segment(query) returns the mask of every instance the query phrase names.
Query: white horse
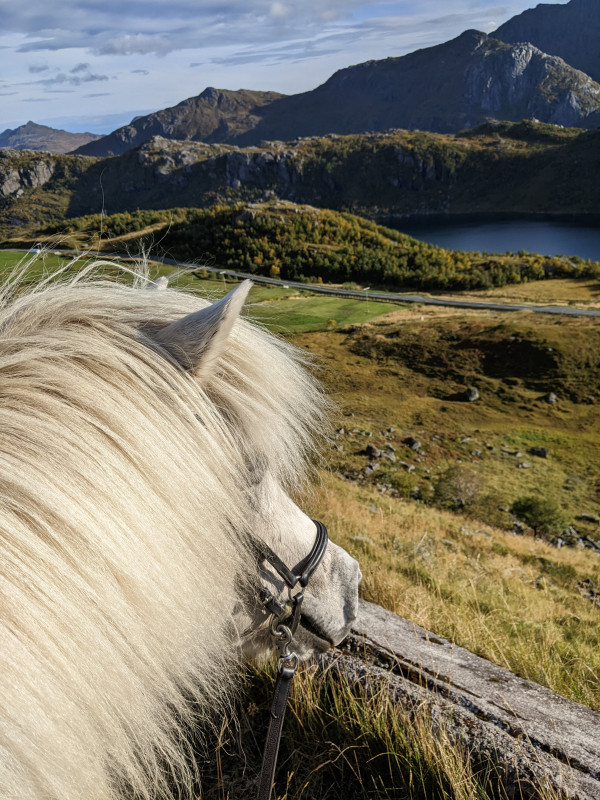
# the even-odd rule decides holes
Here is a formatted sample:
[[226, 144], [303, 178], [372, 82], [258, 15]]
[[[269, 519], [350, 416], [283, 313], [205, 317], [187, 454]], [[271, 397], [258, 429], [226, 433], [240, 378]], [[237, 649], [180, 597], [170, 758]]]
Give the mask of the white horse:
[[[188, 796], [196, 779], [189, 731], [225, 709], [242, 656], [258, 656], [271, 646], [267, 615], [256, 596], [260, 584], [282, 597], [285, 587], [277, 573], [263, 563], [259, 568], [252, 537], [263, 539], [287, 565], [301, 560], [312, 548], [316, 526], [285, 493], [301, 483], [314, 437], [325, 420], [326, 400], [295, 349], [238, 317], [249, 287], [248, 281], [214, 305], [176, 290], [153, 291], [86, 277], [64, 282], [46, 282], [24, 293], [14, 281], [0, 295], [0, 793], [1, 800], [112, 800], [121, 795], [138, 798]], [[331, 543], [308, 588], [295, 647], [302, 657], [342, 640], [357, 614], [358, 564], [342, 550]]]

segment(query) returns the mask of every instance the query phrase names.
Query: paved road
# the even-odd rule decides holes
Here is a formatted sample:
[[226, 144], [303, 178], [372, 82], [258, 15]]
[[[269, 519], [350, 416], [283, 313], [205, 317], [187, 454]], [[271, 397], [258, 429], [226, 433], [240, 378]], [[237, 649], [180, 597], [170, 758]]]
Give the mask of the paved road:
[[[166, 258], [154, 257], [150, 260], [194, 271], [202, 269], [215, 274], [242, 279], [250, 279], [254, 282], [281, 286], [328, 295], [365, 299], [395, 303], [418, 303], [426, 305], [506, 312], [527, 311], [538, 313], [579, 317], [600, 317], [600, 310], [576, 308], [569, 306], [539, 306], [527, 304], [518, 304], [479, 302], [458, 299], [440, 298], [415, 294], [399, 294], [384, 292], [345, 289], [297, 282], [293, 282], [230, 270], [198, 265]], [[97, 255], [102, 258], [116, 258], [122, 260], [135, 260], [129, 255], [102, 252]], [[96, 254], [71, 250], [53, 251], [60, 254], [94, 257]], [[16, 249], [4, 249], [8, 252], [28, 252]]]

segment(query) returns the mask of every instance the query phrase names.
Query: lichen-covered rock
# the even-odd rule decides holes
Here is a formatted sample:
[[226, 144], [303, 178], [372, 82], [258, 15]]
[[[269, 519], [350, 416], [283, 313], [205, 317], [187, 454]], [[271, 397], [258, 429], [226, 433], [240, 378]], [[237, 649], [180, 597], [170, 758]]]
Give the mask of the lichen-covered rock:
[[5, 199], [14, 195], [18, 196], [23, 189], [29, 187], [36, 188], [44, 185], [51, 179], [55, 169], [55, 162], [51, 159], [40, 159], [29, 164], [30, 159], [26, 159], [25, 164], [20, 164], [20, 157], [24, 151], [5, 151], [5, 157], [14, 154], [14, 159], [9, 159], [6, 168], [0, 160], [0, 199]]
[[[339, 649], [320, 656], [320, 663], [327, 669], [367, 689], [385, 686], [391, 698], [411, 716], [417, 715], [429, 724], [434, 735], [442, 732], [452, 740], [461, 743], [476, 766], [486, 765], [503, 786], [502, 794], [512, 800], [533, 800], [545, 794], [549, 785], [557, 794], [579, 800], [600, 800], [600, 714], [578, 703], [564, 699], [548, 689], [516, 675], [378, 606], [361, 600], [359, 604], [359, 616], [350, 636]], [[594, 602], [598, 589], [592, 580], [579, 585], [579, 591]]]

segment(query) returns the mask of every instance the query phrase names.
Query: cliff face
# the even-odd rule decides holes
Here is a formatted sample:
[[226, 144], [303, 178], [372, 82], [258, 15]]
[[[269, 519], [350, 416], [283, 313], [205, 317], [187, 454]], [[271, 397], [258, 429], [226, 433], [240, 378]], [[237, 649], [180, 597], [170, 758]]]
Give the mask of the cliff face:
[[35, 188], [43, 186], [52, 178], [55, 170], [55, 161], [50, 158], [41, 158], [38, 153], [31, 151], [20, 151], [5, 149], [0, 151], [0, 200], [5, 200], [10, 197], [19, 198], [27, 188]]
[[466, 108], [474, 115], [486, 114], [501, 119], [510, 119], [512, 114], [536, 118], [542, 121], [565, 126], [576, 126], [586, 122], [591, 125], [595, 124], [600, 112], [600, 86], [583, 73], [568, 66], [561, 58], [546, 54], [528, 42], [516, 44], [509, 47], [500, 44], [498, 40], [487, 38], [482, 40], [464, 74], [464, 96]]
[[596, 0], [572, 0], [565, 4], [540, 4], [509, 20], [492, 33], [494, 37], [508, 43], [529, 42], [546, 53], [560, 57], [570, 65], [590, 76], [594, 80], [600, 83], [600, 3]]

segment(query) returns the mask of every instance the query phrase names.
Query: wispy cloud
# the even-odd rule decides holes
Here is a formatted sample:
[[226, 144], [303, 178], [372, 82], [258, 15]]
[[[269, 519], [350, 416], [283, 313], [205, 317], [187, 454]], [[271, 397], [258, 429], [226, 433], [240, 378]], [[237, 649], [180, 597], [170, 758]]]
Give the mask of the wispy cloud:
[[43, 86], [49, 90], [53, 87], [61, 85], [67, 85], [75, 87], [88, 83], [108, 81], [110, 77], [106, 75], [96, 74], [87, 71], [82, 73], [77, 67], [68, 73], [60, 72], [48, 78], [41, 79], [32, 83]]

